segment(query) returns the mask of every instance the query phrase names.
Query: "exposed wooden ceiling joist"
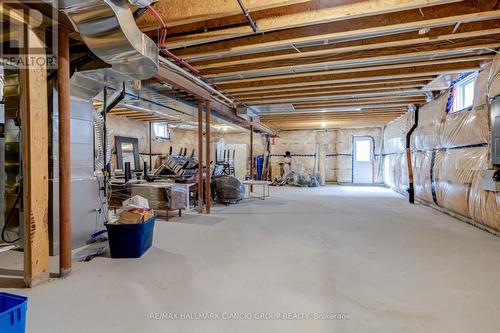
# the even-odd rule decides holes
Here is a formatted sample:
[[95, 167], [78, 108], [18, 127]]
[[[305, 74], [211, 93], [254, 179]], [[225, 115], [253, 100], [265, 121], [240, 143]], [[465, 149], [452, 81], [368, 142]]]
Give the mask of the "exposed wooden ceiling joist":
[[[487, 55], [473, 55], [462, 57], [453, 57], [433, 60], [416, 62], [414, 61], [399, 62], [397, 58], [389, 59], [389, 61], [394, 61], [395, 63], [386, 65], [372, 66], [363, 66], [362, 61], [354, 68], [340, 69], [321, 71], [310, 71], [303, 73], [299, 73], [276, 75], [268, 74], [268, 76], [262, 76], [243, 79], [234, 78], [217, 81], [217, 84], [229, 83], [234, 82], [239, 83], [259, 81], [265, 81], [279, 79], [295, 78], [306, 77], [335, 74], [352, 73], [361, 71], [368, 71], [401, 68], [421, 66], [438, 65], [445, 63], [452, 63], [476, 61], [489, 61], [493, 59], [494, 55], [491, 54]], [[351, 62], [348, 61], [346, 65], [347, 65]], [[357, 59], [353, 59], [354, 62]]]
[[351, 96], [347, 95], [337, 96], [329, 96], [320, 98], [316, 98], [312, 99], [305, 96], [295, 99], [266, 101], [262, 103], [249, 103], [247, 104], [253, 106], [264, 105], [273, 105], [275, 104], [280, 105], [292, 103], [295, 106], [308, 104], [310, 105], [315, 104], [319, 104], [323, 105], [327, 104], [344, 103], [360, 103], [374, 101], [396, 101], [400, 102], [425, 101], [426, 99], [425, 95], [423, 92], [419, 95], [415, 94], [408, 96], [403, 96], [394, 94], [382, 96], [378, 95], [372, 97], [370, 96]]
[[425, 8], [418, 10], [406, 11], [355, 19], [351, 18], [342, 24], [336, 22], [274, 32], [249, 37], [237, 38], [221, 42], [182, 49], [181, 47], [185, 47], [181, 41], [187, 37], [179, 37], [177, 41], [173, 40], [169, 47], [173, 48], [178, 47], [176, 53], [187, 59], [194, 60], [220, 57], [221, 58], [233, 55], [266, 52], [266, 50], [288, 48], [292, 49], [292, 45], [325, 41], [329, 42], [368, 38], [405, 32], [417, 31], [423, 28], [433, 28], [453, 25], [459, 22], [464, 23], [491, 20], [500, 18], [500, 11], [494, 3], [482, 2], [463, 1], [452, 6], [444, 5]]
[[262, 67], [258, 66], [242, 69], [238, 66], [229, 68], [221, 68], [210, 70], [210, 74], [203, 75], [208, 78], [212, 78], [245, 75], [273, 75], [272, 71], [277, 72], [281, 70], [292, 71], [297, 71], [304, 70], [309, 72], [340, 66], [372, 66], [378, 64], [399, 63], [411, 61], [424, 61], [436, 57], [451, 57], [469, 53], [475, 51], [480, 51], [489, 50], [500, 47], [500, 35], [490, 38], [484, 44], [481, 39], [467, 41], [469, 45], [463, 46], [459, 44], [428, 45], [419, 47], [405, 48], [390, 48], [383, 50], [364, 51], [361, 58], [359, 52], [355, 52], [338, 55], [333, 55], [319, 59], [315, 59], [305, 63], [302, 61], [275, 62], [268, 64], [269, 67]]
[[[206, 1], [188, 0], [160, 0], [154, 4], [156, 10], [168, 24], [169, 27], [183, 25], [232, 16], [239, 15], [244, 16], [237, 1], [217, 0]], [[250, 12], [259, 11], [280, 7], [309, 2], [311, 0], [268, 0], [264, 1], [258, 0], [245, 0], [245, 6]], [[144, 15], [138, 20], [138, 24], [143, 30], [147, 30], [157, 28], [156, 20], [151, 15]]]
[[[500, 44], [500, 1], [476, 0], [274, 0], [267, 1], [244, 0], [261, 33], [254, 34], [236, 0], [215, 0], [202, 3], [197, 0], [161, 0], [155, 6], [170, 27], [167, 45], [175, 54], [192, 61], [204, 78], [235, 99], [235, 103], [222, 104], [212, 97], [213, 90], [199, 89], [202, 84], [177, 80], [176, 73], [159, 73], [157, 79], [189, 93], [194, 99], [203, 100], [212, 99], [213, 109], [238, 123], [249, 123], [237, 117], [234, 107], [238, 102], [253, 108], [263, 122], [274, 128], [302, 128], [330, 121], [334, 125], [383, 124], [406, 112], [411, 105], [420, 105], [432, 98], [432, 94], [421, 89], [439, 75], [457, 75], [481, 69], [493, 56]], [[153, 119], [154, 115], [130, 115], [124, 110], [116, 110], [120, 114], [142, 120]], [[154, 27], [154, 22], [148, 13], [140, 20], [150, 27]]]
[[313, 87], [306, 87], [288, 88], [284, 92], [282, 88], [272, 89], [265, 89], [257, 91], [252, 91], [232, 92], [232, 95], [238, 98], [253, 97], [260, 97], [264, 94], [268, 95], [280, 93], [289, 94], [306, 94], [310, 92], [317, 91], [340, 89], [351, 89], [356, 90], [356, 88], [375, 88], [382, 87], [385, 85], [396, 85], [406, 83], [412, 83], [425, 85], [437, 77], [435, 76], [422, 76], [418, 77], [406, 77], [402, 79], [375, 80], [363, 82], [350, 83], [330, 84], [320, 85]]
[[[463, 42], [472, 41], [478, 43], [477, 39], [484, 36], [500, 34], [500, 27], [493, 29], [488, 29], [463, 33], [448, 34], [444, 35], [419, 38], [414, 38], [390, 41], [378, 43], [375, 39], [371, 39], [369, 43], [364, 40], [356, 43], [356, 46], [341, 47], [330, 47], [316, 51], [277, 55], [277, 56], [254, 57], [241, 60], [214, 62], [204, 65], [197, 65], [196, 68], [204, 73], [209, 73], [208, 69], [215, 68], [230, 68], [236, 66], [248, 65], [254, 68], [256, 64], [274, 63], [275, 65], [277, 61], [287, 62], [299, 59], [312, 62], [320, 56], [330, 56], [334, 54], [338, 54], [352, 52], [375, 50], [387, 48], [402, 47], [414, 49], [416, 45], [430, 44], [438, 47], [444, 44], [435, 45], [439, 42], [445, 42], [444, 45], [448, 44], [452, 44], [456, 46], [455, 39], [458, 43]], [[500, 26], [500, 20], [497, 25]]]
[[[265, 17], [256, 21], [259, 28], [259, 32], [264, 33], [280, 30], [306, 26], [349, 19], [411, 9], [415, 9], [430, 6], [458, 2], [461, 0], [381, 0], [361, 1], [355, 2], [347, 0], [326, 1], [316, 0], [311, 0], [309, 3], [310, 7], [298, 12], [283, 12], [281, 16]], [[166, 45], [170, 49], [189, 46], [226, 39], [251, 35], [254, 33], [250, 26], [242, 26], [233, 28], [190, 35], [188, 38], [183, 37], [180, 39], [174, 38]]]
[[360, 72], [336, 75], [329, 75], [296, 79], [275, 80], [271, 80], [263, 82], [256, 82], [228, 84], [221, 84], [220, 87], [229, 92], [252, 91], [263, 90], [273, 88], [308, 87], [327, 84], [340, 83], [365, 82], [375, 80], [398, 79], [408, 77], [419, 77], [417, 76], [427, 77], [431, 75], [436, 75], [450, 73], [461, 73], [478, 70], [481, 66], [480, 62], [470, 62], [443, 64], [437, 68], [434, 66], [427, 66], [397, 69], [378, 71]]

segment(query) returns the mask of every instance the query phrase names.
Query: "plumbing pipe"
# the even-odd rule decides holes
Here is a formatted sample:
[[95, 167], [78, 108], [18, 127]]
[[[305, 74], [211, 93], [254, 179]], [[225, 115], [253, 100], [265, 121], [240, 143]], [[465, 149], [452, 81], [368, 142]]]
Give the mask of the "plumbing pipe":
[[408, 170], [408, 174], [409, 186], [407, 192], [408, 190], [409, 198], [409, 202], [413, 204], [414, 202], [414, 185], [413, 180], [414, 182], [412, 166], [411, 151], [410, 143], [411, 137], [412, 134], [417, 127], [418, 126], [419, 112], [419, 108], [416, 108], [414, 112], [414, 123], [410, 130], [409, 131], [406, 136], [406, 154]]
[[242, 0], [237, 0], [240, 7], [243, 13], [250, 25], [254, 33], [258, 33], [258, 28], [256, 23], [252, 18], [248, 10], [243, 3]]

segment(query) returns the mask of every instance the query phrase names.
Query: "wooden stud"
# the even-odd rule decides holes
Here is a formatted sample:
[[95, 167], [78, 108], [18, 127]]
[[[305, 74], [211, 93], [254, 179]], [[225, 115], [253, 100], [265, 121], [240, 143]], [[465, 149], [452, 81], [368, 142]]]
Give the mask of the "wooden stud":
[[[24, 206], [24, 283], [30, 288], [49, 280], [49, 250], [48, 227], [48, 110], [47, 87], [47, 69], [44, 63], [33, 61], [29, 67], [20, 69], [22, 140], [23, 198]], [[46, 59], [44, 40], [45, 36], [43, 31], [37, 31], [25, 26], [24, 33], [24, 39], [23, 55], [27, 59]], [[38, 53], [34, 50], [43, 50]]]

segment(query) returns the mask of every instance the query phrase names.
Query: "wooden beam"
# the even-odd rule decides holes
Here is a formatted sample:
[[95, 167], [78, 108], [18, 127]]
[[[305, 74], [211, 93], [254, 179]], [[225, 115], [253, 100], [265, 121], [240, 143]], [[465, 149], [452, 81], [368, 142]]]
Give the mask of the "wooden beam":
[[[217, 98], [212, 98], [210, 92], [198, 85], [170, 69], [160, 66], [155, 79], [163, 83], [167, 83], [180, 90], [194, 96], [200, 100], [211, 100], [212, 109], [221, 117], [225, 119], [230, 119], [230, 121], [234, 121], [237, 125], [248, 128], [249, 123], [236, 115], [236, 111], [234, 108], [222, 103]], [[262, 125], [258, 125], [259, 130], [265, 133], [271, 134], [275, 132]]]
[[407, 108], [387, 108], [383, 110], [372, 109], [368, 109], [360, 111], [339, 111], [319, 113], [305, 112], [298, 112], [283, 114], [269, 114], [261, 116], [262, 121], [267, 122], [278, 122], [286, 120], [298, 120], [319, 119], [321, 120], [331, 118], [338, 118], [342, 119], [345, 118], [362, 117], [369, 116], [373, 117], [380, 116], [391, 116], [403, 112], [407, 112]]
[[492, 20], [500, 18], [500, 10], [492, 3], [471, 4], [469, 0], [456, 4], [452, 7], [444, 5], [376, 16], [354, 19], [350, 18], [344, 24], [330, 23], [280, 31], [248, 37], [235, 38], [230, 40], [193, 47], [183, 48], [182, 38], [187, 37], [179, 37], [175, 44], [170, 44], [169, 48], [177, 46], [176, 54], [191, 61], [195, 61], [219, 57], [223, 58], [236, 55], [258, 53], [281, 48], [308, 43], [316, 43], [326, 41], [330, 42], [369, 38], [406, 32], [454, 25], [458, 22], [466, 23]]
[[[201, 22], [238, 15], [243, 16], [241, 9], [237, 1], [214, 0], [203, 2], [192, 0], [159, 0], [155, 5], [156, 10], [168, 25], [170, 27], [191, 24], [197, 22]], [[252, 12], [287, 6], [295, 4], [307, 2], [311, 0], [268, 0], [264, 1], [256, 0], [246, 0], [245, 5], [248, 10]], [[152, 15], [143, 15], [137, 22], [141, 29], [146, 31], [152, 28], [157, 29], [157, 22]]]
[[364, 82], [376, 80], [399, 79], [407, 77], [427, 77], [433, 75], [463, 73], [478, 70], [481, 66], [480, 62], [466, 62], [464, 63], [458, 63], [444, 64], [436, 68], [435, 66], [427, 66], [378, 71], [362, 72], [334, 75], [329, 75], [296, 79], [292, 79], [272, 80], [264, 82], [254, 82], [239, 84], [221, 84], [220, 87], [228, 92], [255, 91], [275, 88], [310, 87], [320, 85], [339, 83], [343, 83]]
[[427, 100], [424, 94], [422, 91], [422, 95], [413, 95], [403, 96], [399, 95], [387, 96], [371, 96], [364, 97], [350, 98], [347, 96], [340, 98], [334, 99], [330, 99], [327, 97], [320, 99], [316, 99], [308, 100], [307, 97], [296, 99], [298, 100], [280, 100], [269, 102], [263, 102], [260, 104], [248, 104], [252, 106], [265, 105], [273, 105], [292, 104], [297, 107], [305, 106], [310, 105], [324, 105], [347, 104], [365, 103], [380, 102], [418, 102]]
[[[389, 49], [383, 52], [379, 50], [376, 52], [363, 52], [363, 57], [357, 58], [358, 53], [348, 54], [340, 56], [332, 56], [326, 61], [308, 63], [298, 62], [301, 64], [289, 65], [291, 64], [282, 65], [275, 63], [271, 67], [230, 71], [225, 71], [229, 69], [216, 69], [217, 73], [211, 74], [203, 74], [207, 78], [214, 78], [252, 74], [253, 75], [273, 75], [272, 71], [280, 71], [285, 70], [292, 71], [303, 70], [310, 72], [327, 67], [333, 66], [338, 67], [357, 66], [361, 67], [365, 66], [369, 66], [375, 63], [390, 64], [414, 61], [429, 61], [434, 57], [445, 57], [450, 58], [454, 56], [458, 56], [467, 52], [489, 50], [500, 47], [500, 36], [490, 39], [491, 43], [479, 44], [475, 40], [469, 41], [473, 45], [455, 47], [445, 47], [448, 45], [442, 45], [438, 48], [435, 46], [426, 46], [424, 51], [412, 52], [408, 52], [408, 48], [403, 48]], [[416, 47], [409, 50], [419, 49]]]
[[[259, 28], [259, 32], [264, 33], [281, 30], [330, 22], [340, 21], [348, 19], [388, 13], [411, 9], [416, 9], [429, 6], [459, 2], [459, 0], [371, 0], [356, 2], [346, 0], [338, 2], [333, 2], [317, 0], [311, 0], [311, 7], [301, 12], [287, 13], [283, 15], [263, 18], [256, 21]], [[247, 26], [233, 28], [190, 35], [188, 40], [186, 37], [176, 38], [171, 38], [166, 47], [170, 49], [191, 46], [204, 43], [251, 35], [253, 34], [253, 30]]]
[[198, 85], [179, 74], [162, 66], [159, 66], [158, 71], [155, 78], [187, 93], [194, 96], [199, 99], [204, 100], [210, 99], [211, 97], [209, 92]]
[[412, 83], [425, 85], [436, 78], [434, 76], [430, 76], [426, 77], [415, 77], [417, 78], [408, 77], [401, 79], [378, 80], [363, 82], [357, 82], [353, 87], [353, 83], [330, 84], [320, 85], [313, 87], [307, 87], [289, 88], [285, 91], [279, 88], [275, 89], [268, 89], [256, 91], [251, 91], [233, 92], [232, 95], [239, 99], [243, 99], [247, 97], [258, 97], [269, 94], [283, 93], [286, 94], [306, 94], [309, 92], [316, 92], [324, 90], [326, 91], [336, 89], [354, 90], [357, 88], [363, 89], [365, 88], [369, 89], [373, 88], [376, 89], [379, 87], [395, 85], [406, 83]]
[[355, 87], [351, 87], [351, 89], [325, 89], [322, 91], [311, 89], [298, 93], [291, 93], [284, 92], [280, 94], [264, 94], [265, 97], [261, 94], [249, 97], [238, 97], [238, 100], [249, 103], [272, 100], [279, 98], [297, 98], [305, 96], [335, 96], [347, 94], [351, 94], [352, 95], [369, 92], [398, 92], [402, 93], [409, 92], [418, 92], [425, 84], [413, 84], [405, 85], [398, 86], [394, 85], [376, 88], [368, 88], [364, 89]]
[[[216, 84], [223, 84], [238, 83], [270, 81], [271, 80], [307, 77], [326, 75], [341, 74], [354, 73], [364, 71], [370, 71], [403, 68], [446, 64], [475, 61], [484, 62], [492, 60], [494, 56], [492, 55], [471, 55], [473, 56], [459, 57], [453, 58], [455, 57], [426, 61], [397, 63], [379, 66], [365, 66], [362, 64], [353, 68], [341, 69], [322, 71], [309, 71], [302, 73], [297, 73], [277, 75], [270, 74], [267, 76], [260, 76], [243, 79], [235, 77], [218, 80]], [[396, 58], [394, 62], [398, 62]]]
[[385, 40], [390, 40], [392, 41], [377, 42], [377, 38], [373, 38], [366, 40], [356, 41], [354, 46], [339, 47], [335, 43], [333, 47], [329, 45], [318, 50], [307, 52], [303, 50], [299, 53], [279, 54], [279, 55], [247, 57], [241, 60], [236, 60], [230, 61], [223, 59], [218, 59], [217, 62], [212, 61], [207, 64], [197, 64], [196, 68], [205, 72], [209, 69], [215, 68], [246, 65], [255, 66], [255, 64], [282, 61], [288, 61], [292, 59], [301, 59], [314, 57], [352, 52], [360, 52], [370, 50], [374, 50], [386, 48], [415, 46], [418, 45], [435, 43], [441, 41], [445, 41], [449, 43], [453, 40], [472, 38], [476, 39], [484, 36], [500, 34], [500, 27], [493, 29], [476, 30], [459, 33], [455, 33], [438, 35], [434, 35], [417, 38], [400, 39], [396, 36], [385, 37]]
[[23, 53], [24, 60], [35, 59], [44, 60], [43, 64], [37, 61], [24, 62], [31, 65], [20, 70], [22, 141], [23, 195], [24, 217], [24, 282], [30, 288], [49, 280], [48, 209], [48, 110], [47, 87], [47, 75], [44, 32], [25, 27], [23, 40], [24, 44]]

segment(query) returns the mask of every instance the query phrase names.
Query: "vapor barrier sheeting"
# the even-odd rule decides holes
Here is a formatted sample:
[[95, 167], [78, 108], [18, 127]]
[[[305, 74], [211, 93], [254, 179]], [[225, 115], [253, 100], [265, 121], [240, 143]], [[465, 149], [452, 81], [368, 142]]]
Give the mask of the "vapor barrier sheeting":
[[[446, 114], [445, 109], [449, 91], [419, 109], [419, 124], [412, 136], [412, 156], [415, 194], [417, 198], [436, 205], [446, 210], [472, 219], [479, 223], [496, 230], [500, 231], [500, 193], [484, 190], [480, 171], [490, 167], [489, 152], [490, 133], [489, 128], [490, 116], [487, 101], [488, 87], [500, 86], [500, 59], [495, 63], [482, 69], [477, 78], [475, 96], [472, 110]], [[406, 190], [408, 184], [407, 174], [402, 169], [407, 169], [404, 149], [406, 134], [413, 121], [409, 114], [388, 124], [384, 136], [384, 181], [387, 185], [400, 191]]]

